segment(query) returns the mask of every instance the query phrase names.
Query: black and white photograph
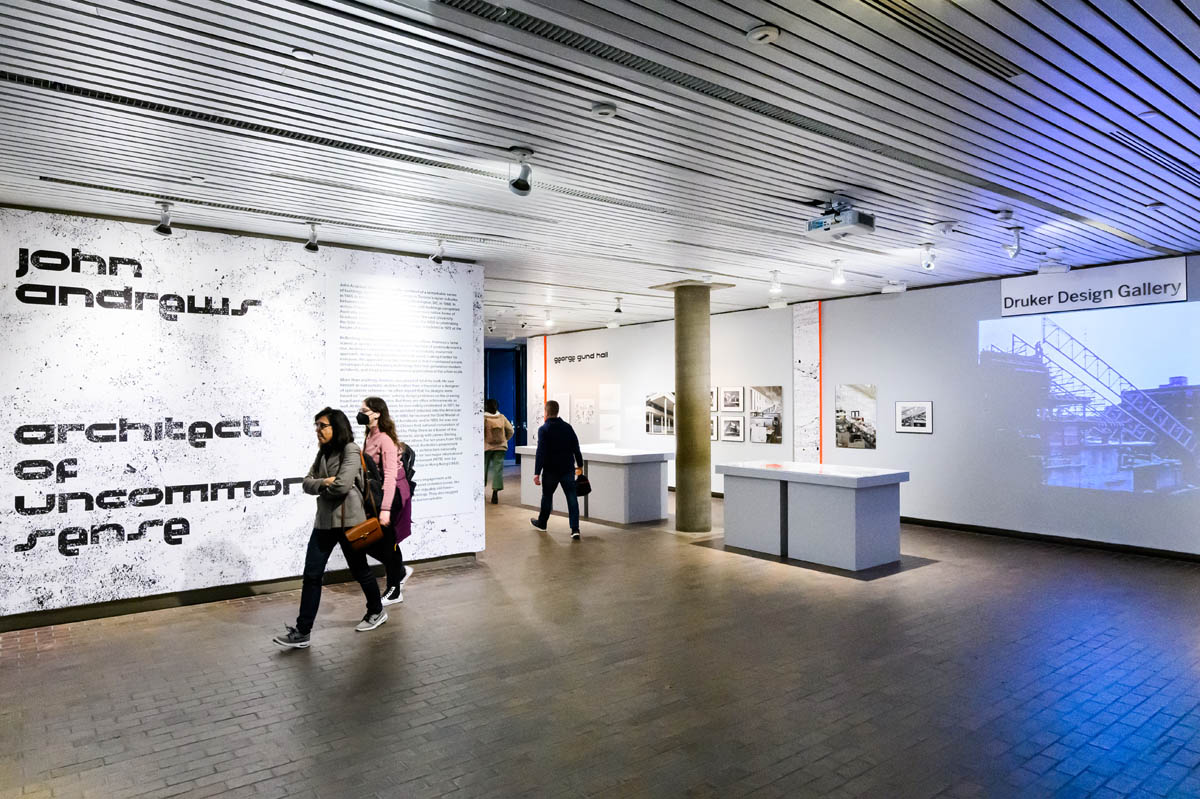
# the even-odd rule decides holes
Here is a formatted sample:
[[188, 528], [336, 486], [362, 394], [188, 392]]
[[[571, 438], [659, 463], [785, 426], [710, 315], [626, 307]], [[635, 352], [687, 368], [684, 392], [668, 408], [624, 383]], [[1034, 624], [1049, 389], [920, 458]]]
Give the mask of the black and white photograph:
[[726, 416], [722, 415], [720, 418], [720, 440], [727, 441], [741, 442], [745, 441], [744, 416]]
[[718, 441], [718, 417], [715, 413], [710, 415], [710, 441]]
[[920, 433], [929, 434], [933, 433], [932, 416], [932, 401], [896, 401], [895, 406], [896, 432], [903, 433]]
[[720, 392], [720, 411], [724, 413], [742, 413], [744, 410], [744, 387], [739, 386], [735, 387], [721, 387]]
[[782, 418], [784, 397], [782, 386], [750, 386], [747, 399], [749, 412], [749, 431], [751, 443], [783, 444], [783, 423]]
[[717, 402], [718, 391], [717, 387], [710, 387], [710, 412], [716, 412], [718, 409], [718, 400]]
[[865, 449], [876, 449], [877, 425], [877, 387], [873, 384], [838, 384], [835, 390], [835, 443], [838, 448]]
[[647, 434], [662, 435], [674, 435], [675, 429], [675, 396], [673, 391], [660, 391], [647, 394], [645, 401], [645, 430]]

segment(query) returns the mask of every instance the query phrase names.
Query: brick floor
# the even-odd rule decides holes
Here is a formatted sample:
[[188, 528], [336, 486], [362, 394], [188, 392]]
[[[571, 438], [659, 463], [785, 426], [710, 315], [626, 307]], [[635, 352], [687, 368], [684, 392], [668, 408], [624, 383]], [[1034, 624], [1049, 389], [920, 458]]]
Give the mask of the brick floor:
[[559, 517], [546, 535], [528, 529], [528, 510], [504, 504], [488, 507], [488, 547], [476, 565], [418, 572], [389, 623], [368, 635], [352, 632], [363, 608], [355, 584], [329, 587], [309, 651], [281, 652], [268, 639], [296, 614], [296, 591], [0, 635], [0, 799], [15, 797], [660, 797], [1045, 797], [1200, 796], [1200, 567], [1191, 564], [906, 526], [902, 551], [933, 562], [876, 580], [862, 581], [723, 551], [659, 529], [583, 525], [584, 541], [572, 544]]

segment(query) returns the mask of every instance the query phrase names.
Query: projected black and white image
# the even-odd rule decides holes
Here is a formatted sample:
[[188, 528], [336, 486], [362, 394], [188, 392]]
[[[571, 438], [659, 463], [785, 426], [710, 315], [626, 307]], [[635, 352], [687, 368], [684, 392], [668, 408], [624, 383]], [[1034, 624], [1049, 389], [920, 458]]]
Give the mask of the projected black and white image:
[[932, 409], [932, 402], [926, 401], [899, 401], [895, 403], [896, 421], [896, 432], [905, 433], [924, 433], [928, 434], [933, 432]]
[[838, 384], [835, 390], [835, 445], [840, 448], [867, 449], [876, 449], [877, 417], [876, 405], [877, 389], [875, 384]]
[[749, 431], [751, 443], [782, 444], [782, 432], [783, 390], [782, 386], [750, 386], [747, 401], [749, 412]]
[[1200, 347], [1200, 303], [1107, 309], [981, 321], [979, 325], [981, 416], [995, 427], [995, 449], [1007, 460], [1002, 466], [1020, 478], [1050, 486], [1150, 494], [1194, 494], [1200, 484], [1200, 437], [1196, 428], [1200, 412]]
[[744, 417], [740, 416], [720, 416], [720, 438], [724, 441], [730, 441], [741, 442], [745, 441]]
[[675, 435], [675, 396], [673, 391], [660, 391], [647, 394], [645, 401], [645, 433], [660, 435]]

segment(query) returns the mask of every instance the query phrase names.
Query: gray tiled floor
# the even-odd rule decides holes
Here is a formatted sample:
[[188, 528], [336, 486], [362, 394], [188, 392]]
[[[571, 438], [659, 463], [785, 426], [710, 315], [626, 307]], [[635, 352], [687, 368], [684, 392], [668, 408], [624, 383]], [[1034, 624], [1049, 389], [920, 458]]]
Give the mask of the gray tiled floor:
[[488, 507], [488, 547], [477, 566], [419, 572], [388, 625], [366, 635], [351, 631], [363, 609], [354, 585], [328, 588], [311, 651], [281, 653], [268, 637], [295, 613], [295, 592], [0, 635], [0, 796], [428, 797], [537, 796], [851, 797], [1200, 796], [1200, 569], [1196, 565], [917, 528], [904, 529], [903, 551], [933, 563], [868, 582], [721, 551], [652, 528], [616, 529], [584, 523], [584, 541], [572, 544], [557, 517], [549, 534], [532, 532], [523, 508]]

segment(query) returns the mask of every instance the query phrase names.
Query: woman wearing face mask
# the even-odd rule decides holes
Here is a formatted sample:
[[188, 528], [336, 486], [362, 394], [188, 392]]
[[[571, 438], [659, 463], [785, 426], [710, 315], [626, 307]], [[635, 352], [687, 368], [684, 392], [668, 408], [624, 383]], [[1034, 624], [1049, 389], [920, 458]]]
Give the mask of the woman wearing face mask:
[[379, 465], [383, 476], [383, 497], [379, 520], [384, 529], [384, 537], [365, 551], [385, 565], [387, 582], [382, 598], [383, 606], [403, 602], [403, 589], [414, 569], [405, 565], [399, 543], [407, 537], [411, 529], [411, 493], [400, 455], [403, 445], [399, 442], [385, 401], [378, 397], [367, 397], [362, 403], [355, 421], [367, 427], [363, 450], [364, 455]]
[[324, 571], [334, 547], [339, 545], [352, 574], [361, 586], [367, 602], [366, 614], [355, 629], [359, 631], [373, 630], [388, 620], [382, 605], [378, 587], [364, 553], [353, 549], [346, 538], [345, 530], [365, 521], [362, 492], [364, 487], [360, 451], [353, 439], [353, 431], [344, 412], [326, 407], [315, 416], [314, 425], [319, 449], [313, 464], [303, 482], [303, 491], [317, 496], [317, 513], [305, 560], [300, 608], [295, 627], [286, 626], [286, 632], [273, 638], [276, 644], [288, 648], [307, 648], [310, 644], [310, 634], [320, 603]]

